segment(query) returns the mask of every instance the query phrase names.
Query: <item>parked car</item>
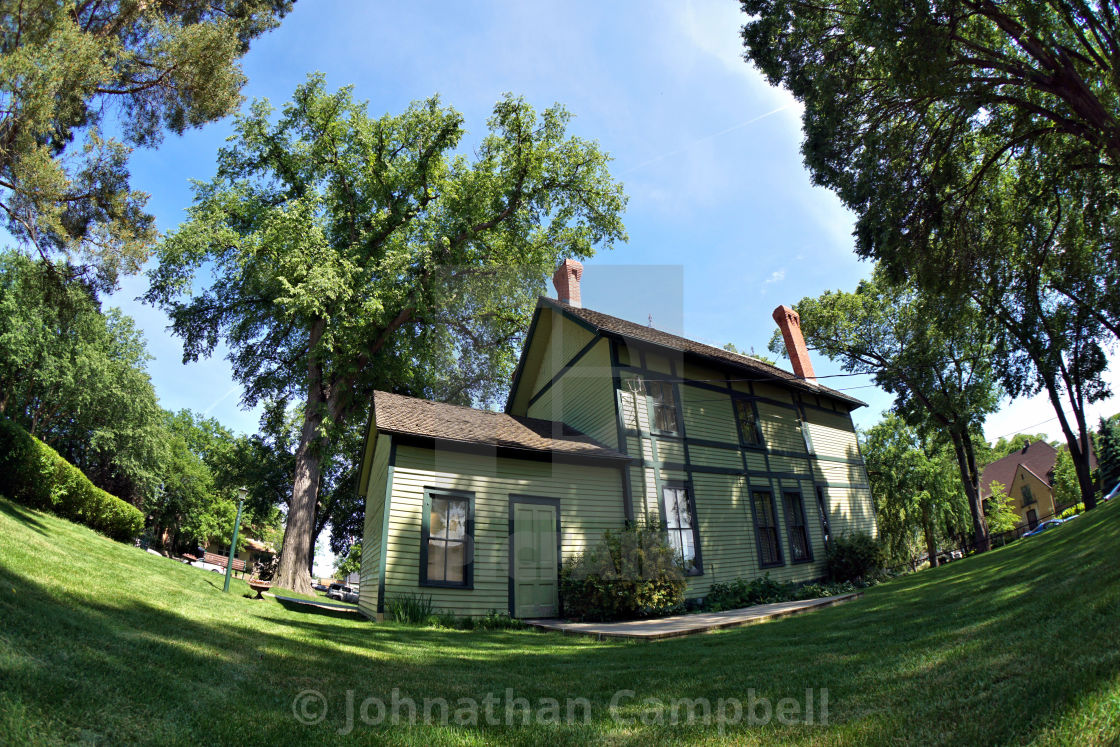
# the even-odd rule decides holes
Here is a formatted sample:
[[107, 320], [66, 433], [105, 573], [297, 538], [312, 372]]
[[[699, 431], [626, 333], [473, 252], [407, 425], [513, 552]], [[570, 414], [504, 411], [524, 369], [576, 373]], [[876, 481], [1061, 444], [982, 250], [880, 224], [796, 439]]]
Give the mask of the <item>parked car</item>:
[[1024, 538], [1040, 534], [1046, 531], [1062, 524], [1064, 520], [1055, 518], [1047, 520], [1041, 523], [1034, 529], [1028, 532], [1023, 535]]
[[329, 587], [320, 583], [316, 583], [311, 586], [316, 591], [320, 591], [324, 592], [328, 591]]
[[1120, 492], [1120, 483], [1117, 483], [1110, 492], [1103, 497], [1101, 502], [1107, 502], [1118, 495]]
[[328, 598], [342, 602], [357, 603], [358, 599], [358, 594], [348, 586], [337, 584], [331, 584], [327, 592]]

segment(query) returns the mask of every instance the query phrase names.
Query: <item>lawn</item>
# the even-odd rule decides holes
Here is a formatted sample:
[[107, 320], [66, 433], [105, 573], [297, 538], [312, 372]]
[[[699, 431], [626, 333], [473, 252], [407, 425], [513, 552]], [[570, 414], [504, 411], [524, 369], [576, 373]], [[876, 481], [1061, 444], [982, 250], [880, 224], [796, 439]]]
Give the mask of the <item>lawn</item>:
[[[658, 642], [603, 642], [525, 630], [481, 633], [370, 623], [352, 614], [318, 611], [273, 599], [249, 600], [243, 581], [224, 594], [217, 576], [107, 540], [79, 526], [0, 500], [0, 743], [151, 742], [182, 744], [384, 742], [422, 745], [440, 743], [646, 744], [654, 740], [683, 743], [806, 742], [833, 744], [894, 743], [1115, 743], [1120, 737], [1120, 501], [1107, 505], [1063, 527], [990, 553], [880, 585], [850, 604], [751, 627]], [[775, 715], [806, 721], [805, 690], [813, 690], [813, 723], [782, 724]], [[409, 699], [417, 704], [416, 725], [390, 724], [395, 690], [398, 717], [409, 720]], [[353, 702], [355, 726], [347, 733], [347, 699]], [[448, 704], [450, 724], [441, 724], [440, 697]], [[524, 706], [534, 711], [531, 725], [523, 727]], [[745, 710], [739, 723], [735, 722], [734, 702]]]

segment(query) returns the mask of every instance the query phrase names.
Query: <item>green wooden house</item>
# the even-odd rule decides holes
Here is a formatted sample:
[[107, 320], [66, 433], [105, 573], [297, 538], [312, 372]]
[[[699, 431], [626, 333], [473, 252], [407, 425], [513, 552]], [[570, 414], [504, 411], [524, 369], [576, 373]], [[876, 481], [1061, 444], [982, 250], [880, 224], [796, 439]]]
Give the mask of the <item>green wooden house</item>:
[[434, 607], [466, 616], [498, 611], [525, 618], [561, 615], [557, 576], [562, 561], [600, 539], [604, 531], [635, 521], [659, 521], [689, 569], [688, 598], [702, 598], [713, 583], [764, 575], [783, 581], [811, 580], [823, 574], [824, 549], [830, 535], [876, 531], [870, 491], [850, 412], [865, 403], [816, 382], [794, 311], [784, 305], [773, 312], [791, 354], [792, 371], [581, 307], [579, 288], [582, 266], [567, 259], [554, 276], [558, 299], [540, 298], [504, 412], [485, 411], [376, 392], [359, 483], [366, 499], [360, 607], [370, 617], [384, 614], [386, 600], [408, 592], [431, 595]]

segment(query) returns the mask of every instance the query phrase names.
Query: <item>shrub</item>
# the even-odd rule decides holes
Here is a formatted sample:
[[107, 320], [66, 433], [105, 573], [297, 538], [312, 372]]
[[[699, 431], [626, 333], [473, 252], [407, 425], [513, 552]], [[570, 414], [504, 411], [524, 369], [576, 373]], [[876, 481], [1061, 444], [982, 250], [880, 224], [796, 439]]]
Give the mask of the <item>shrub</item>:
[[760, 604], [821, 598], [840, 595], [853, 592], [870, 585], [870, 582], [837, 582], [779, 583], [771, 580], [768, 575], [748, 581], [740, 578], [730, 582], [719, 582], [712, 585], [701, 607], [703, 611], [715, 612], [742, 608]]
[[1058, 514], [1057, 518], [1062, 519], [1066, 519], [1083, 512], [1084, 510], [1084, 503], [1077, 503]]
[[385, 608], [390, 618], [397, 622], [416, 625], [427, 624], [433, 616], [432, 598], [418, 593], [404, 593], [386, 600]]
[[665, 532], [657, 525], [606, 531], [599, 543], [565, 562], [562, 569], [560, 590], [567, 616], [576, 620], [605, 621], [664, 616], [683, 609], [686, 582], [683, 567], [676, 553], [668, 544]]
[[705, 609], [711, 611], [731, 610], [754, 605], [793, 600], [793, 584], [781, 584], [772, 580], [767, 573], [765, 576], [748, 581], [742, 578], [729, 582], [720, 582], [712, 584], [705, 598]]
[[452, 612], [446, 610], [434, 615], [430, 620], [431, 624], [439, 628], [458, 629], [463, 627], [462, 620]]
[[869, 580], [875, 578], [881, 570], [883, 563], [881, 550], [877, 542], [867, 533], [858, 533], [840, 537], [835, 537], [829, 545], [826, 552], [826, 570], [829, 580], [837, 582]]
[[85, 475], [48, 446], [30, 435], [14, 422], [0, 418], [0, 492], [20, 503], [32, 508], [48, 510], [64, 518], [80, 523], [120, 541], [130, 541], [143, 529], [144, 517], [139, 509], [93, 485]]

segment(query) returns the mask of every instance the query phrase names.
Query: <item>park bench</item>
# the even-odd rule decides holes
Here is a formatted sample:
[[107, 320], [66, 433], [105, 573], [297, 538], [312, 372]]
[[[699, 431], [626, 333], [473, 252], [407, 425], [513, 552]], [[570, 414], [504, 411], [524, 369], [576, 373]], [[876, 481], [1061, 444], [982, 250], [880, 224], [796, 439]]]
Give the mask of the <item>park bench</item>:
[[[204, 556], [204, 562], [219, 566], [224, 570], [226, 570], [228, 558], [227, 556], [214, 553], [206, 552]], [[238, 572], [244, 575], [246, 568], [246, 563], [243, 559], [233, 558], [233, 568], [234, 572]]]

